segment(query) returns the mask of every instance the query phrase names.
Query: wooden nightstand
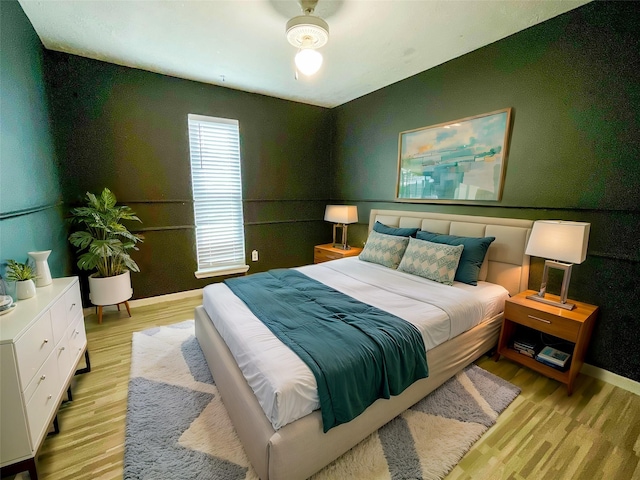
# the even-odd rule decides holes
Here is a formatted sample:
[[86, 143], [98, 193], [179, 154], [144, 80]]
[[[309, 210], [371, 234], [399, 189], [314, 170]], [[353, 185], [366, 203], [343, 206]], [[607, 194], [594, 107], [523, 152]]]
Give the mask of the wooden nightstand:
[[[500, 335], [496, 357], [496, 362], [501, 355], [544, 375], [566, 384], [570, 396], [572, 393], [574, 380], [580, 371], [589, 342], [599, 307], [571, 300], [577, 305], [575, 309], [567, 310], [527, 299], [526, 296], [538, 293], [534, 291], [525, 291], [507, 300], [505, 306], [504, 318]], [[561, 371], [543, 364], [513, 349], [511, 345], [513, 336], [518, 325], [522, 325], [567, 341], [574, 345], [573, 351], [566, 351], [572, 355], [570, 368], [566, 371]], [[547, 294], [552, 300], [559, 301], [559, 297]]]
[[316, 264], [332, 260], [354, 256], [358, 256], [362, 252], [363, 248], [353, 247], [353, 246], [348, 250], [343, 250], [338, 248], [334, 248], [332, 243], [328, 244], [318, 245], [314, 247], [314, 263]]

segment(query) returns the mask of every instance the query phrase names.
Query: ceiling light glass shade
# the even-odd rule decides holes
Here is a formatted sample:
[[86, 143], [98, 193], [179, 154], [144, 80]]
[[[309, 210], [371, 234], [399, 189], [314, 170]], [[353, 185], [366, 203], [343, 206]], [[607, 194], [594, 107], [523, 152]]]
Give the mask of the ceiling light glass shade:
[[313, 48], [319, 48], [323, 46], [327, 43], [329, 35], [329, 28], [327, 23], [321, 18], [309, 15], [301, 15], [293, 18], [287, 22], [286, 29], [287, 39], [291, 45], [299, 48], [305, 45], [308, 45]]
[[302, 49], [295, 55], [295, 62], [296, 66], [301, 73], [308, 76], [317, 73], [323, 62], [323, 58], [321, 54], [315, 50], [306, 48], [308, 49]]

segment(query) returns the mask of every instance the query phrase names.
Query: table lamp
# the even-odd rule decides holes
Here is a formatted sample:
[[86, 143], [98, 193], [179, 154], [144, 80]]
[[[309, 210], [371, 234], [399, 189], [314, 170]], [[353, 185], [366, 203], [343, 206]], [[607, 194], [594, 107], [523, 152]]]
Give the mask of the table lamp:
[[[539, 220], [534, 223], [525, 253], [529, 255], [545, 258], [545, 262], [540, 290], [537, 294], [526, 297], [530, 299], [569, 310], [575, 309], [575, 304], [567, 303], [567, 297], [572, 268], [573, 264], [580, 264], [585, 260], [586, 256], [590, 227], [589, 223], [554, 220]], [[545, 297], [549, 268], [556, 268], [564, 271], [560, 295], [560, 303]]]
[[[355, 223], [358, 221], [357, 206], [345, 205], [326, 205], [324, 220], [329, 222], [333, 222], [333, 247], [345, 250], [349, 250], [351, 248], [347, 243], [347, 230], [348, 224]], [[342, 243], [336, 243], [336, 228], [342, 228]]]

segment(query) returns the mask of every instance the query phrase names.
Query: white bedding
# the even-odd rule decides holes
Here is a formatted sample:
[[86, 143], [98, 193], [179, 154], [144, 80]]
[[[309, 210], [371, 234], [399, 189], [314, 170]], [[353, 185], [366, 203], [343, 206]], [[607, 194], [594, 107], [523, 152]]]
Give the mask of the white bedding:
[[[484, 282], [472, 287], [455, 281], [453, 287], [351, 257], [315, 265], [297, 268], [300, 272], [352, 297], [393, 314], [415, 325], [421, 331], [427, 351], [482, 322], [502, 312], [508, 293], [502, 286]], [[204, 308], [225, 341], [271, 423], [276, 430], [289, 423], [310, 413], [319, 407], [316, 382], [312, 372], [300, 358], [272, 334], [269, 330], [225, 284], [219, 283], [205, 287], [203, 302]]]

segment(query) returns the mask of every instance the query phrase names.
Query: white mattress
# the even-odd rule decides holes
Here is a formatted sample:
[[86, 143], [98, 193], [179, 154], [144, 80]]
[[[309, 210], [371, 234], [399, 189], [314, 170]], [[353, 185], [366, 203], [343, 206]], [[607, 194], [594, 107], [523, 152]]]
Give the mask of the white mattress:
[[[485, 282], [472, 286], [456, 282], [449, 286], [351, 257], [315, 265], [297, 268], [300, 272], [352, 297], [393, 314], [415, 325], [422, 335], [427, 351], [503, 311], [508, 292], [501, 286]], [[316, 382], [313, 373], [299, 357], [278, 339], [271, 332], [224, 283], [205, 286], [202, 305], [230, 350], [275, 430], [310, 413], [319, 407]]]

